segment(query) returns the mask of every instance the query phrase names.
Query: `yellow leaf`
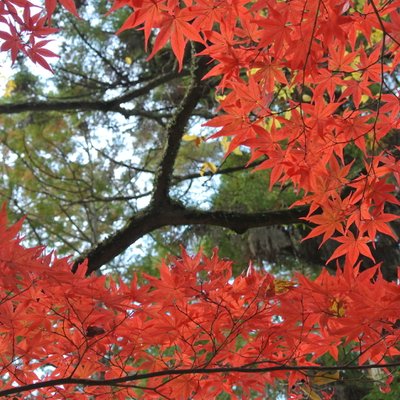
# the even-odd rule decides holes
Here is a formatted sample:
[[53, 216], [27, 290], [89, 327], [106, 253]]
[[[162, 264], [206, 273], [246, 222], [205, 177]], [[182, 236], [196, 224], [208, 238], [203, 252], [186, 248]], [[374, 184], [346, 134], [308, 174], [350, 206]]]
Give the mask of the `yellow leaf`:
[[346, 80], [353, 79], [357, 81], [361, 81], [362, 77], [362, 73], [358, 71], [357, 72], [353, 72], [351, 73], [351, 77], [345, 77], [344, 80]]
[[242, 151], [238, 148], [240, 147], [238, 147], [234, 149], [232, 153], [236, 155], [241, 156], [243, 155]]
[[312, 379], [312, 384], [315, 385], [320, 386], [328, 384], [330, 384], [339, 380], [340, 376], [339, 371], [336, 371], [332, 373], [330, 373], [323, 371], [321, 371], [316, 373], [316, 374]]
[[10, 97], [12, 93], [15, 89], [17, 86], [14, 80], [9, 80], [6, 85], [4, 93], [4, 97]]
[[222, 138], [220, 143], [222, 148], [224, 152], [227, 152], [229, 147], [230, 142], [226, 136], [222, 137]]
[[217, 172], [218, 169], [214, 163], [210, 162], [204, 162], [199, 172], [202, 177], [204, 175], [206, 171], [210, 170], [213, 174]]
[[[223, 150], [226, 153], [228, 150], [231, 142], [225, 135], [221, 140], [221, 146]], [[231, 152], [234, 154], [239, 156], [243, 155], [242, 151], [237, 147]]]
[[330, 311], [337, 317], [342, 317], [345, 315], [345, 311], [346, 311], [344, 302], [342, 300], [335, 298], [334, 298], [329, 308]]
[[264, 124], [263, 125], [264, 128], [269, 132], [271, 132], [272, 127], [274, 127], [278, 129], [281, 128], [282, 125], [281, 124], [275, 117], [271, 117], [266, 119]]
[[278, 96], [279, 98], [285, 100], [290, 98], [294, 91], [294, 86], [291, 87], [287, 86], [281, 88], [279, 85], [275, 85], [275, 87], [278, 91], [279, 89]]
[[182, 139], [183, 141], [187, 141], [187, 142], [196, 140], [198, 137], [195, 135], [190, 135], [187, 134], [183, 135]]
[[291, 120], [292, 114], [291, 110], [287, 110], [289, 111], [285, 111], [284, 116], [285, 119], [287, 120]]
[[[360, 61], [360, 57], [358, 54], [354, 59], [350, 65], [352, 68], [357, 69], [358, 67], [358, 65]], [[345, 52], [346, 55], [350, 53], [346, 52]]]
[[278, 279], [277, 278], [274, 282], [275, 292], [278, 293], [284, 293], [288, 291], [290, 289], [294, 287], [294, 283], [288, 280]]
[[188, 142], [194, 142], [197, 147], [203, 142], [204, 142], [204, 139], [205, 138], [194, 135], [190, 135], [187, 134], [183, 135], [182, 140]]
[[255, 74], [262, 68], [252, 68], [247, 71], [247, 75], [250, 76]]
[[124, 57], [126, 58], [124, 59], [127, 64], [130, 65], [131, 65], [133, 61], [131, 57], [127, 56], [128, 57]]
[[321, 400], [321, 397], [314, 391], [309, 387], [305, 387], [307, 388], [301, 388], [301, 389], [308, 397], [308, 399], [315, 400]]
[[218, 103], [219, 102], [223, 101], [226, 97], [226, 95], [219, 95], [215, 94], [215, 99]]
[[302, 96], [302, 100], [305, 102], [310, 102], [312, 98], [311, 97], [310, 95], [305, 94]]
[[373, 33], [371, 35], [371, 41], [373, 45], [377, 43], [381, 43], [383, 39], [383, 31], [381, 30], [373, 29]]

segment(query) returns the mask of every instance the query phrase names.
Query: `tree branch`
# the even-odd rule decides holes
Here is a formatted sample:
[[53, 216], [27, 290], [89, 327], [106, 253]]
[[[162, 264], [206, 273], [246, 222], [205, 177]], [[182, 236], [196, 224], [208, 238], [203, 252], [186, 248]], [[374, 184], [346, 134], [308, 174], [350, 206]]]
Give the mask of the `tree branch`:
[[173, 176], [174, 183], [176, 183], [192, 179], [200, 178], [205, 177], [210, 177], [215, 175], [219, 175], [228, 174], [241, 171], [250, 170], [261, 164], [265, 160], [261, 159], [253, 162], [250, 164], [236, 166], [232, 167], [228, 167], [223, 169], [219, 169], [215, 172], [207, 171], [202, 174], [198, 173], [194, 173], [185, 175], [181, 175]]
[[207, 65], [205, 58], [199, 58], [192, 54], [192, 62], [191, 71], [192, 81], [181, 103], [168, 125], [166, 131], [166, 135], [167, 139], [165, 144], [161, 161], [158, 167], [154, 182], [154, 192], [152, 200], [155, 203], [160, 203], [168, 200], [174, 164], [180, 147], [181, 140], [188, 122], [197, 104], [204, 94], [206, 87], [202, 81]]
[[45, 101], [18, 103], [0, 104], [0, 114], [15, 114], [25, 112], [35, 112], [39, 111], [43, 112], [75, 110], [86, 111], [100, 111], [107, 112], [111, 111], [118, 112], [124, 115], [129, 115], [130, 111], [122, 108], [121, 105], [146, 94], [153, 89], [160, 85], [187, 74], [189, 72], [185, 71], [179, 73], [175, 71], [156, 78], [150, 81], [145, 85], [137, 89], [133, 90], [109, 100], [90, 100], [86, 101], [82, 100], [76, 101]]
[[285, 365], [253, 368], [248, 366], [230, 367], [207, 368], [178, 369], [158, 371], [147, 373], [124, 376], [119, 378], [99, 380], [94, 379], [66, 378], [62, 378], [15, 387], [0, 391], [1, 397], [24, 392], [36, 390], [41, 388], [65, 385], [104, 386], [117, 386], [129, 382], [134, 382], [148, 379], [156, 377], [171, 376], [176, 376], [200, 374], [225, 374], [233, 372], [246, 373], [252, 374], [257, 373], [266, 373], [276, 371], [301, 371], [299, 372], [323, 371], [368, 370], [376, 368], [387, 368], [400, 366], [400, 361], [395, 363], [354, 365], [321, 366], [299, 365], [295, 366]]
[[241, 234], [251, 228], [287, 224], [294, 224], [300, 222], [299, 218], [304, 217], [307, 213], [307, 207], [299, 207], [291, 209], [277, 210], [255, 213], [250, 213], [215, 211], [210, 211], [184, 207], [182, 204], [172, 200], [162, 205], [155, 203], [151, 203], [150, 206], [139, 212], [131, 218], [125, 227], [99, 244], [85, 255], [76, 260], [73, 267], [74, 273], [77, 269], [79, 264], [83, 262], [86, 257], [88, 261], [88, 269], [87, 274], [91, 273], [112, 260], [143, 236], [157, 229], [167, 226], [204, 225], [209, 225], [218, 226], [230, 229]]

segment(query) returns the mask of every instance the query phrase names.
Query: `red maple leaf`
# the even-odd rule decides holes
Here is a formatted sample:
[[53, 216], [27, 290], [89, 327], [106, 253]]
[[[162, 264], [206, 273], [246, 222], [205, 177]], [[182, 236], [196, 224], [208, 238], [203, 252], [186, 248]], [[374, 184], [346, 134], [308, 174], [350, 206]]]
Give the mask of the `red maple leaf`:
[[175, 6], [175, 9], [164, 14], [162, 21], [160, 24], [161, 28], [154, 43], [153, 49], [148, 59], [152, 58], [170, 39], [172, 49], [178, 61], [179, 66], [179, 70], [181, 70], [183, 66], [183, 62], [184, 52], [188, 39], [199, 42], [203, 42], [203, 40], [199, 33], [188, 21], [193, 20], [193, 15], [186, 9], [181, 9]]
[[367, 244], [372, 241], [367, 237], [359, 236], [355, 236], [351, 231], [347, 231], [346, 235], [332, 238], [342, 244], [336, 249], [326, 263], [328, 264], [331, 261], [341, 256], [346, 256], [346, 264], [347, 262], [351, 265], [355, 265], [360, 255], [361, 254], [371, 259], [375, 262], [375, 260]]

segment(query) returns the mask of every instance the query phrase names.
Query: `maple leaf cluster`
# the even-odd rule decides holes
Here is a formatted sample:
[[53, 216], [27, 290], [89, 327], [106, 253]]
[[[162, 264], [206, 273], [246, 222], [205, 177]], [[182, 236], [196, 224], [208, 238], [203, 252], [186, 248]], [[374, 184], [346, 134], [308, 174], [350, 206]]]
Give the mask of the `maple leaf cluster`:
[[249, 147], [252, 153], [251, 162], [256, 159], [264, 160], [256, 169], [271, 169], [270, 186], [291, 182], [296, 191], [305, 198], [296, 204], [310, 204], [309, 215], [304, 219], [316, 225], [307, 238], [323, 235], [323, 242], [332, 237], [339, 245], [329, 261], [347, 254], [347, 261], [355, 265], [360, 255], [373, 259], [370, 249], [380, 233], [397, 238], [387, 223], [399, 217], [384, 211], [387, 203], [400, 204], [395, 194], [400, 184], [400, 164], [396, 155], [400, 149], [385, 144], [385, 138], [399, 130], [399, 89], [395, 84], [400, 62], [400, 1], [300, 0], [283, 1], [279, 0], [184, 0], [115, 0], [113, 10], [127, 5], [132, 8], [132, 13], [120, 29], [143, 29], [146, 43], [152, 42], [151, 57], [169, 41], [182, 69], [186, 43], [196, 41], [205, 48], [197, 55], [209, 57], [212, 68], [203, 78], [219, 76], [220, 110], [224, 113], [204, 124], [219, 129], [213, 137], [232, 136], [228, 154], [240, 145]]
[[[400, 184], [400, 164], [395, 154], [400, 148], [390, 148], [384, 141], [399, 129], [399, 91], [394, 83], [400, 60], [399, 1], [299, 0], [284, 1], [276, 0], [116, 0], [113, 9], [128, 5], [133, 11], [121, 29], [144, 29], [145, 45], [151, 44], [150, 58], [169, 42], [182, 70], [187, 42], [196, 41], [204, 47], [197, 55], [210, 58], [210, 69], [204, 78], [221, 77], [218, 87], [221, 114], [205, 125], [219, 129], [215, 136], [232, 136], [228, 153], [241, 145], [251, 148], [251, 161], [263, 157], [258, 169], [271, 169], [271, 185], [291, 183], [303, 199], [295, 204], [310, 205], [306, 220], [316, 225], [307, 238], [323, 235], [322, 243], [332, 238], [340, 243], [328, 261], [344, 256], [344, 267], [331, 276], [325, 269], [314, 281], [298, 273], [291, 281], [284, 281], [250, 266], [244, 274], [233, 278], [230, 263], [213, 255], [210, 259], [200, 253], [191, 258], [184, 250], [181, 257], [161, 263], [159, 279], [145, 274], [139, 279], [135, 275], [130, 284], [105, 276], [85, 277], [85, 264], [73, 275], [69, 261], [51, 254], [43, 256], [43, 248], [25, 249], [16, 237], [22, 223], [8, 229], [4, 210], [0, 215], [0, 397], [34, 391], [35, 398], [74, 399], [91, 396], [100, 399], [135, 397], [157, 398], [161, 397], [214, 398], [225, 392], [233, 398], [245, 398], [256, 392], [262, 398], [266, 385], [286, 380], [293, 399], [307, 395], [331, 397], [314, 386], [321, 371], [379, 367], [388, 376], [382, 390], [389, 390], [391, 366], [398, 366], [399, 348], [400, 282], [387, 282], [376, 266], [360, 273], [360, 255], [373, 259], [370, 247], [381, 233], [397, 238], [388, 224], [398, 217], [386, 211], [388, 203], [400, 205], [395, 192]], [[47, 0], [42, 8], [24, 0], [3, 0], [0, 4], [0, 23], [8, 29], [0, 31], [1, 51], [9, 51], [14, 62], [19, 51], [49, 70], [46, 58], [55, 55], [45, 48], [48, 35], [56, 31], [48, 25], [57, 1]], [[62, 5], [76, 14], [72, 0], [61, 0]], [[345, 349], [347, 359], [342, 361], [340, 349]]]
[[[55, 10], [56, 6], [56, 0], [45, 0], [45, 6], [40, 6], [27, 0], [2, 0], [0, 4], [0, 37], [1, 41], [0, 51], [10, 52], [13, 64], [20, 52], [29, 58], [35, 63], [50, 71], [53, 71], [46, 59], [50, 57], [58, 57], [55, 53], [49, 50], [45, 47], [51, 40], [45, 38], [59, 30], [50, 26], [51, 17]], [[78, 16], [74, 1], [72, 0], [60, 0], [61, 5], [76, 16]]]
[[[277, 0], [259, 0], [250, 2], [245, 0], [189, 0], [182, 2], [175, 0], [115, 0], [112, 10], [128, 5], [133, 11], [119, 31], [134, 28], [144, 30], [145, 46], [151, 41], [150, 59], [169, 41], [182, 69], [186, 45], [190, 41], [199, 42], [204, 48], [198, 55], [208, 57], [214, 65], [203, 79], [219, 75], [221, 80], [218, 86], [221, 115], [207, 122], [207, 126], [220, 128], [214, 136], [232, 136], [228, 154], [241, 145], [249, 147], [252, 153], [250, 162], [261, 157], [264, 161], [256, 168], [271, 170], [270, 186], [291, 182], [303, 199], [293, 205], [310, 204], [307, 221], [316, 225], [307, 238], [323, 235], [322, 243], [332, 238], [340, 244], [328, 261], [343, 256], [354, 266], [361, 254], [374, 260], [370, 249], [380, 233], [398, 239], [388, 224], [399, 217], [386, 211], [387, 204], [400, 204], [396, 196], [400, 183], [399, 147], [386, 145], [385, 138], [399, 130], [399, 91], [395, 83], [400, 59], [399, 2], [352, 1], [292, 0], [290, 4]], [[0, 31], [1, 50], [10, 52], [14, 61], [19, 50], [47, 69], [51, 69], [45, 58], [55, 55], [44, 47], [49, 41], [41, 39], [55, 30], [47, 25], [56, 5], [56, 0], [46, 0], [44, 8], [33, 14], [31, 10], [39, 8], [24, 0], [5, 0], [0, 7], [0, 22], [8, 26], [10, 32]], [[62, 0], [60, 4], [76, 15], [76, 9], [72, 0]]]
[[[314, 282], [299, 273], [292, 281], [280, 280], [251, 266], [240, 277], [232, 277], [231, 262], [219, 258], [215, 253], [210, 259], [200, 253], [191, 258], [184, 250], [181, 257], [161, 263], [159, 279], [143, 274], [141, 280], [134, 276], [130, 285], [105, 275], [85, 277], [85, 265], [81, 265], [74, 275], [66, 258], [59, 259], [53, 254], [43, 256], [43, 248], [24, 248], [16, 236], [21, 226], [21, 222], [7, 229], [4, 209], [0, 216], [0, 396], [34, 392], [35, 398], [76, 399], [94, 395], [95, 399], [154, 398], [216, 398], [222, 391], [234, 398], [248, 398], [250, 391], [259, 393], [262, 399], [266, 384], [286, 380], [292, 391], [291, 398], [302, 398], [303, 393], [318, 393], [328, 399], [330, 395], [313, 386], [323, 356], [330, 356], [332, 369], [379, 364], [387, 375], [387, 383], [391, 380], [389, 363], [400, 354], [399, 344], [400, 284], [386, 281], [376, 267], [361, 272], [349, 264], [333, 276], [324, 270]], [[347, 362], [341, 366], [339, 349], [345, 347], [348, 354]], [[239, 394], [235, 391], [239, 386], [244, 391]]]

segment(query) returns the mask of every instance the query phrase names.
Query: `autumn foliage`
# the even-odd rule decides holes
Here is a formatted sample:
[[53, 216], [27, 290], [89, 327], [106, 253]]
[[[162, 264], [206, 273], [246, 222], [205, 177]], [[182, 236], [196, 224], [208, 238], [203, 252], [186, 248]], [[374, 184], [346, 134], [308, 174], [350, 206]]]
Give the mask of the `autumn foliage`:
[[[67, 259], [58, 259], [53, 253], [44, 257], [42, 248], [25, 249], [15, 237], [21, 224], [6, 229], [6, 217], [3, 211], [1, 215], [0, 240], [1, 273], [0, 280], [0, 359], [1, 377], [0, 396], [35, 393], [35, 398], [76, 399], [91, 395], [97, 399], [146, 398], [214, 398], [221, 392], [230, 393], [233, 398], [247, 398], [251, 390], [263, 395], [266, 384], [273, 384], [278, 380], [287, 380], [294, 399], [312, 393], [325, 396], [319, 385], [339, 379], [337, 370], [379, 364], [385, 373], [388, 384], [392, 378], [389, 367], [399, 355], [400, 330], [396, 322], [400, 313], [400, 290], [398, 284], [384, 280], [377, 267], [361, 272], [349, 265], [332, 276], [325, 269], [314, 282], [299, 273], [292, 281], [280, 280], [251, 266], [240, 276], [233, 278], [230, 262], [219, 259], [216, 253], [210, 259], [201, 254], [191, 257], [183, 251], [182, 256], [163, 263], [160, 268], [160, 279], [143, 274], [140, 284], [135, 275], [129, 284], [105, 276], [85, 278], [85, 264], [74, 275]], [[342, 349], [346, 349], [346, 364], [343, 360]], [[330, 366], [321, 366], [322, 357]], [[382, 390], [388, 390], [387, 386], [383, 381]]]
[[[0, 39], [2, 39], [0, 51], [8, 51], [14, 64], [19, 52], [30, 58], [34, 62], [51, 71], [51, 68], [46, 59], [50, 57], [58, 57], [55, 53], [46, 48], [50, 40], [45, 38], [53, 33], [57, 32], [57, 28], [51, 27], [51, 17], [55, 10], [57, 4], [57, 0], [45, 0], [44, 7], [27, 0], [3, 0], [0, 4], [0, 24], [2, 24], [0, 31]], [[60, 0], [60, 3], [68, 10], [77, 16], [77, 11], [73, 0]]]
[[[222, 77], [218, 86], [221, 115], [214, 118], [205, 125], [220, 128], [214, 136], [232, 136], [229, 152], [241, 144], [252, 149], [252, 159], [265, 158], [258, 169], [271, 169], [270, 185], [291, 183], [305, 197], [296, 204], [309, 204], [310, 208], [306, 220], [316, 225], [307, 238], [323, 235], [323, 243], [330, 237], [340, 244], [329, 260], [346, 255], [348, 262], [354, 265], [361, 254], [374, 260], [369, 247], [381, 233], [397, 238], [387, 223], [398, 217], [385, 211], [385, 204], [400, 204], [394, 195], [395, 184], [400, 185], [400, 164], [392, 148], [386, 144], [385, 138], [399, 127], [399, 94], [395, 79], [400, 59], [399, 2], [295, 0], [289, 2], [263, 0], [207, 1], [133, 1], [117, 0], [114, 7], [129, 6], [134, 10], [121, 29], [144, 28], [146, 45], [153, 29], [157, 28], [150, 58], [169, 40], [181, 68], [187, 41], [198, 41], [204, 48], [198, 55], [208, 57], [215, 64], [203, 78]], [[352, 158], [362, 159], [362, 168]]]
[[[221, 113], [205, 124], [217, 130], [213, 137], [232, 136], [228, 153], [243, 145], [251, 150], [251, 160], [262, 159], [258, 168], [271, 170], [270, 186], [291, 184], [303, 199], [296, 203], [310, 206], [305, 220], [314, 226], [307, 238], [322, 236], [322, 244], [331, 238], [338, 244], [328, 261], [340, 259], [335, 276], [323, 270], [314, 282], [301, 274], [286, 282], [250, 266], [244, 274], [233, 278], [230, 263], [213, 255], [210, 259], [200, 253], [192, 258], [186, 254], [162, 263], [159, 279], [146, 275], [133, 278], [130, 284], [108, 277], [85, 277], [85, 264], [73, 275], [68, 259], [58, 259], [54, 254], [43, 256], [43, 248], [25, 249], [16, 237], [21, 224], [6, 229], [5, 213], [1, 213], [0, 242], [0, 340], [1, 396], [32, 392], [36, 398], [69, 398], [123, 399], [129, 397], [210, 399], [224, 392], [241, 399], [258, 393], [261, 399], [267, 385], [286, 380], [293, 399], [309, 396], [330, 398], [320, 384], [340, 379], [339, 370], [379, 366], [386, 377], [381, 390], [390, 390], [391, 366], [398, 365], [400, 298], [399, 283], [385, 281], [378, 266], [360, 272], [360, 255], [375, 261], [370, 250], [381, 233], [397, 239], [389, 224], [398, 217], [387, 210], [387, 206], [400, 204], [395, 194], [400, 182], [399, 148], [390, 144], [390, 137], [399, 127], [399, 90], [396, 84], [400, 58], [400, 1], [274, 0], [185, 0], [115, 0], [113, 10], [128, 5], [133, 11], [120, 30], [142, 29], [151, 58], [163, 47], [170, 45], [182, 70], [189, 41], [198, 43], [197, 57], [208, 57], [209, 69], [203, 79], [220, 78], [216, 93]], [[9, 51], [14, 61], [19, 51], [49, 70], [46, 58], [55, 55], [45, 48], [47, 36], [55, 31], [49, 26], [56, 1], [46, 1], [43, 9], [24, 0], [4, 0], [0, 5], [0, 22], [9, 28], [0, 32], [1, 51]], [[71, 0], [60, 1], [70, 12], [77, 13]]]

